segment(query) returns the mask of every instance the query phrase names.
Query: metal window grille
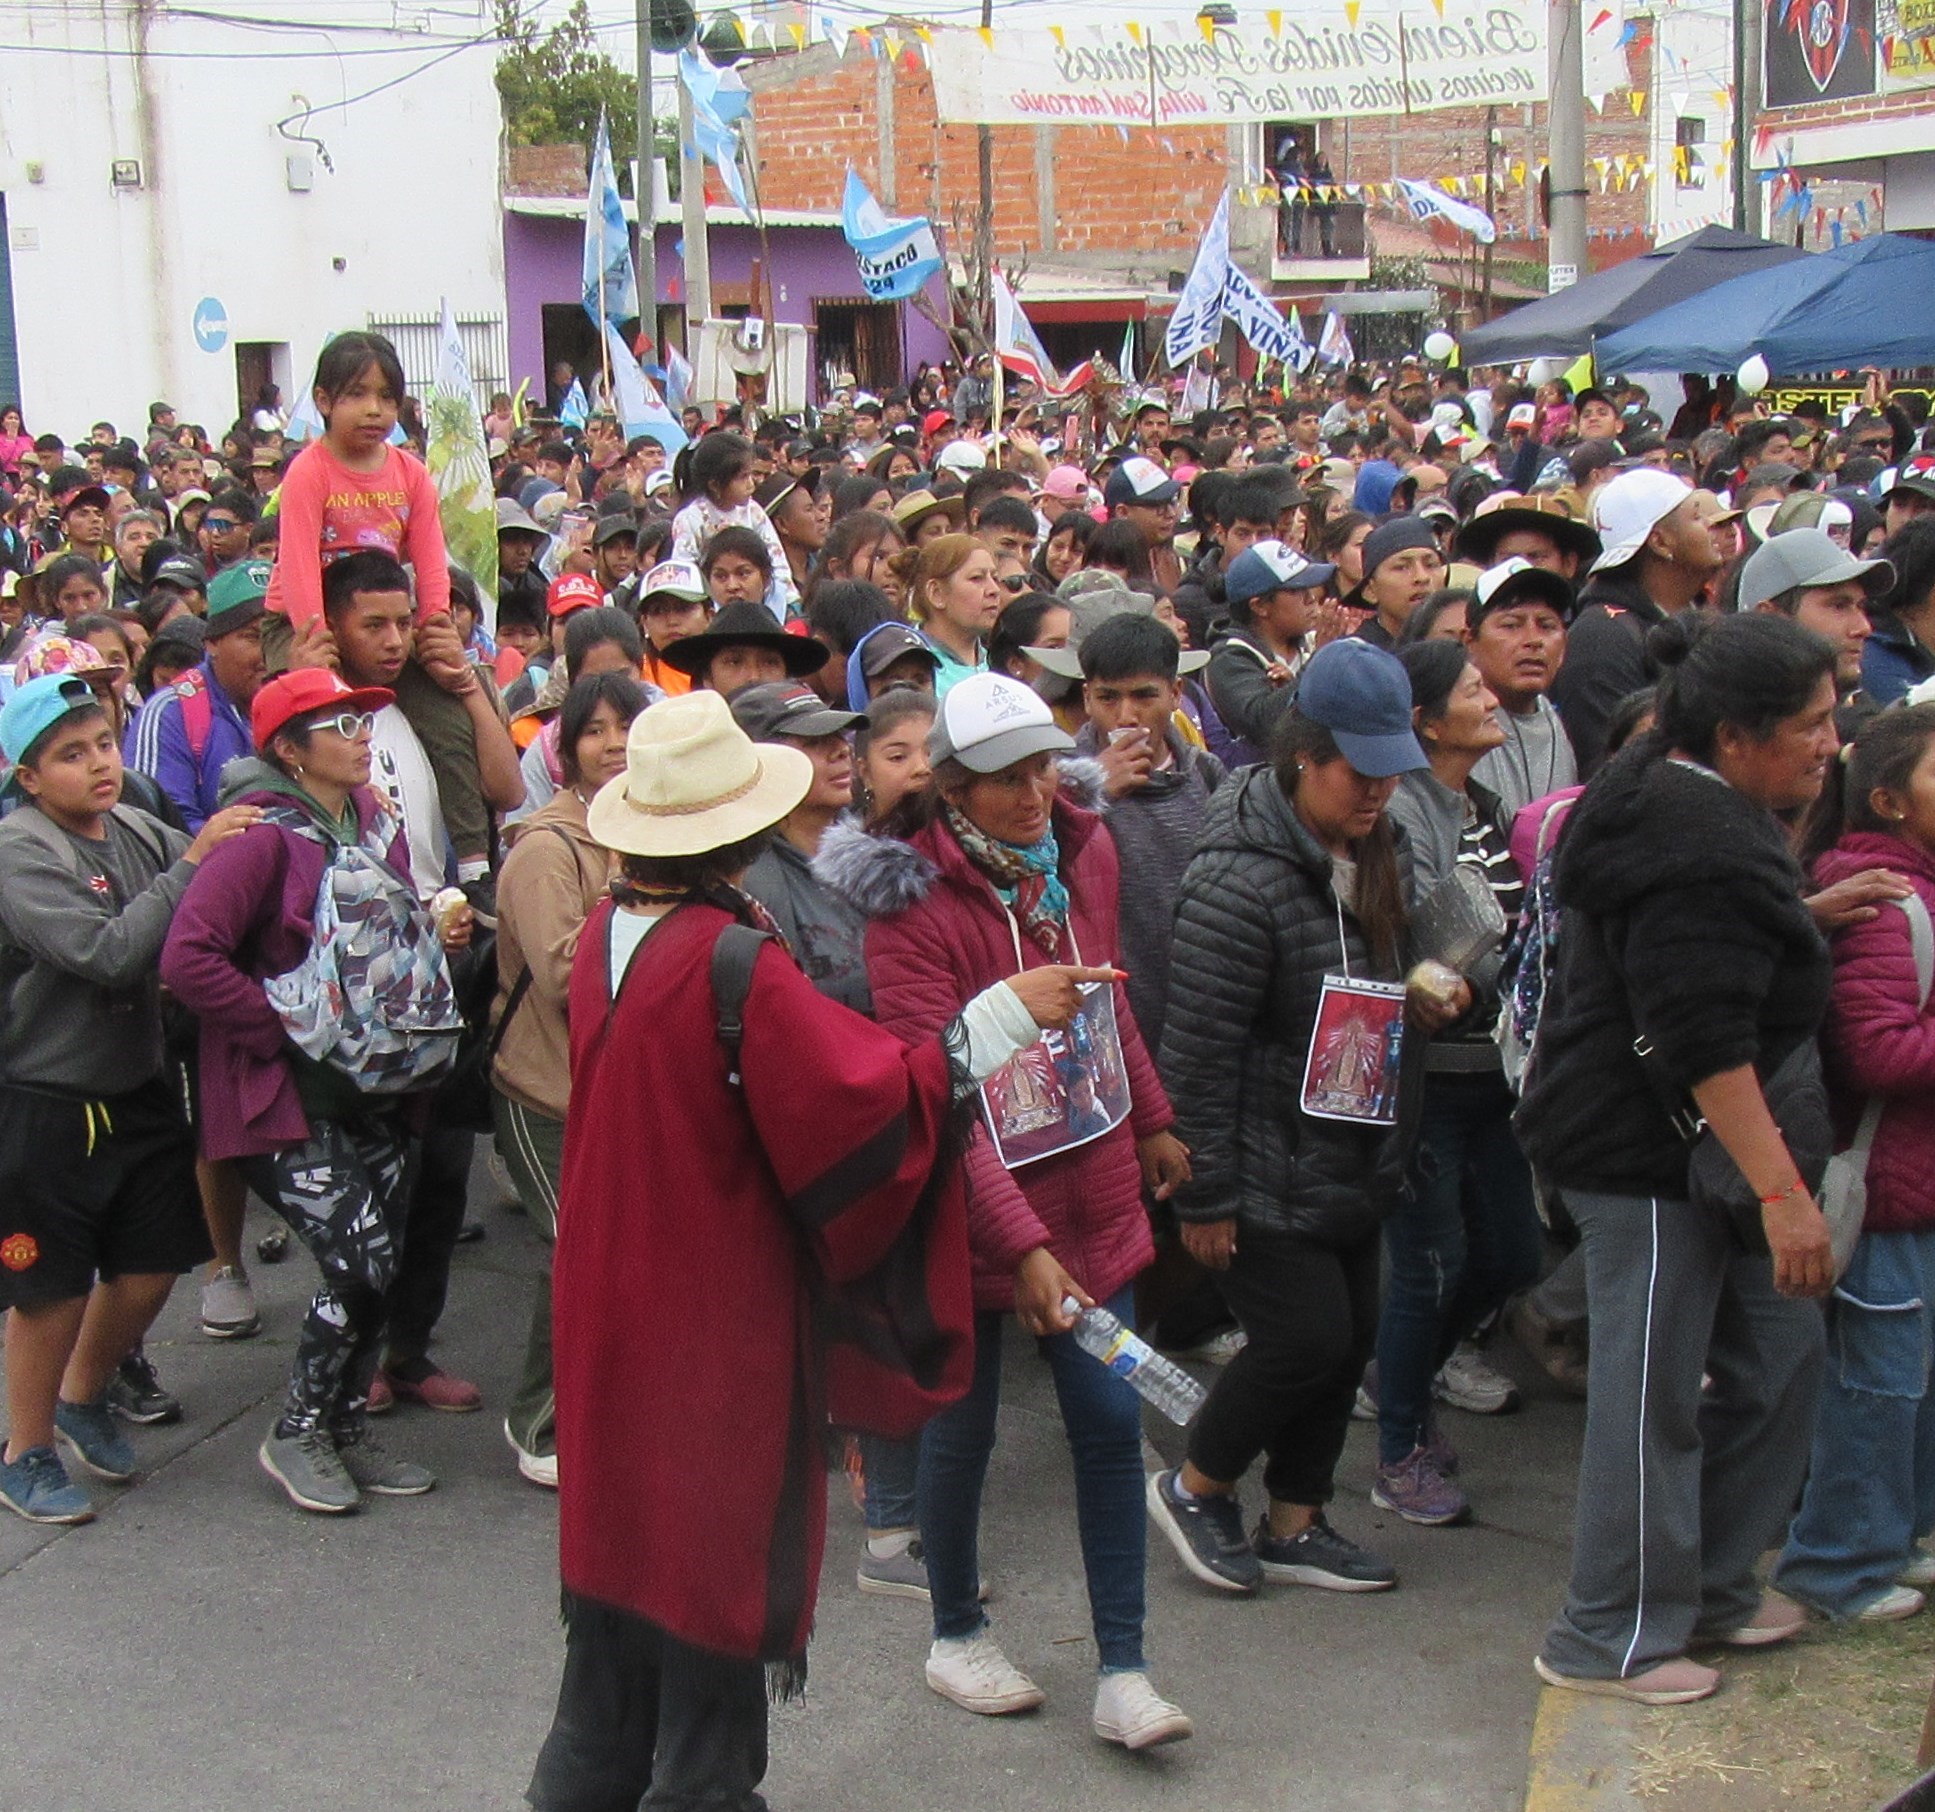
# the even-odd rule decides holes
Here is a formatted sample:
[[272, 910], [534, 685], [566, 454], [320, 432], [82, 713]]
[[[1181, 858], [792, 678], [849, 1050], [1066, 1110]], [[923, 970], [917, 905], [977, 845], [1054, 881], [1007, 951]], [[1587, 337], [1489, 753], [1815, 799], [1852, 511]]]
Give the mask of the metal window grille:
[[[427, 399], [436, 382], [441, 341], [441, 312], [366, 318], [367, 330], [385, 335], [395, 344], [410, 393]], [[480, 416], [487, 411], [492, 393], [510, 390], [508, 344], [504, 319], [498, 315], [460, 314], [456, 318], [457, 331], [467, 357]]]

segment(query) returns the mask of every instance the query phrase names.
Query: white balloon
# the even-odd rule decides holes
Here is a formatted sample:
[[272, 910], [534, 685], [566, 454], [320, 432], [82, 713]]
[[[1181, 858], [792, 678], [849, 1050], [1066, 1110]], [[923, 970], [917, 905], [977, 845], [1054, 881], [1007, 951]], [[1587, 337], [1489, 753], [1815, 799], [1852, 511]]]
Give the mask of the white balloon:
[[1771, 375], [1769, 367], [1765, 359], [1757, 353], [1748, 357], [1739, 368], [1737, 375], [1738, 388], [1742, 393], [1750, 395], [1758, 394], [1767, 388]]
[[1428, 358], [1435, 361], [1446, 361], [1456, 352], [1456, 342], [1450, 334], [1441, 329], [1428, 334], [1423, 343], [1423, 350]]

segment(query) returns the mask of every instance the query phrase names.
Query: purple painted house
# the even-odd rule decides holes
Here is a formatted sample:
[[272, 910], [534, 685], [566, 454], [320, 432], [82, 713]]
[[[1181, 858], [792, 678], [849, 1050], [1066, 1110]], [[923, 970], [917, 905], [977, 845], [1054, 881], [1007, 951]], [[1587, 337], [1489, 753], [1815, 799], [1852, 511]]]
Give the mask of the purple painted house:
[[[824, 394], [826, 372], [851, 371], [861, 386], [878, 392], [901, 382], [924, 361], [937, 363], [947, 354], [944, 335], [909, 304], [871, 302], [862, 292], [855, 262], [834, 214], [768, 211], [766, 239], [774, 317], [809, 328], [815, 395]], [[560, 360], [588, 366], [596, 361], [597, 333], [581, 308], [584, 198], [510, 193], [504, 197], [504, 238], [511, 386], [529, 378], [533, 397], [545, 395], [548, 375]], [[709, 205], [713, 313], [730, 319], [763, 312], [763, 297], [753, 296], [754, 269], [761, 256], [761, 234], [735, 207]], [[683, 330], [685, 293], [682, 225], [672, 220], [655, 229], [660, 333], [677, 339]], [[938, 277], [929, 291], [937, 308], [945, 306]]]

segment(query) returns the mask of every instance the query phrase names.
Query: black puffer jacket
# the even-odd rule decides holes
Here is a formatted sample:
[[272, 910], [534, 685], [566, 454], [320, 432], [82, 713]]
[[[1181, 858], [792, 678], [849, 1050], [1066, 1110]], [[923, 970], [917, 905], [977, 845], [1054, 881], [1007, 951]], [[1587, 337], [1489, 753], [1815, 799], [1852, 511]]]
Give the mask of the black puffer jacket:
[[[1332, 858], [1300, 823], [1270, 769], [1255, 769], [1230, 777], [1211, 798], [1201, 839], [1181, 885], [1160, 1069], [1177, 1117], [1175, 1131], [1192, 1152], [1193, 1176], [1174, 1204], [1181, 1219], [1206, 1222], [1232, 1216], [1257, 1231], [1287, 1232], [1334, 1246], [1354, 1245], [1375, 1231], [1394, 1204], [1402, 1179], [1407, 1133], [1303, 1116], [1300, 1105], [1303, 1074], [1324, 977], [1344, 970], [1359, 978], [1396, 980], [1395, 967], [1375, 962], [1354, 916], [1340, 911], [1331, 885]], [[1424, 1039], [1407, 1037], [1400, 1098], [1416, 1106]]]
[[[1830, 954], [1801, 897], [1804, 880], [1773, 815], [1714, 775], [1662, 757], [1648, 739], [1618, 756], [1586, 790], [1566, 825], [1554, 872], [1563, 926], [1539, 1028], [1538, 1047], [1515, 1123], [1526, 1156], [1553, 1182], [1584, 1191], [1683, 1198], [1687, 1187], [1687, 1147], [1670, 1127], [1661, 1098], [1751, 1062], [1768, 1076], [1800, 1041], [1814, 1037], [1826, 1009], [1831, 981]], [[1658, 1054], [1658, 1080], [1651, 1079], [1632, 1046], [1642, 1029]]]

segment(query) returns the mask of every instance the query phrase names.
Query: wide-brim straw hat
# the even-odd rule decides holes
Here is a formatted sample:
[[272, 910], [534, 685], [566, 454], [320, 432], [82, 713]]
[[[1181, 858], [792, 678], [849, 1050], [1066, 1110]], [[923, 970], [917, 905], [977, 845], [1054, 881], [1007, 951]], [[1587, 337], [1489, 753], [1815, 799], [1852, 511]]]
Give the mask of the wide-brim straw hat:
[[755, 744], [738, 726], [723, 696], [710, 691], [698, 691], [654, 703], [633, 721], [628, 735], [626, 771], [599, 789], [588, 810], [588, 829], [599, 844], [618, 853], [652, 857], [696, 857], [738, 843], [774, 826], [804, 799], [814, 780], [814, 763], [803, 751], [784, 744]]

